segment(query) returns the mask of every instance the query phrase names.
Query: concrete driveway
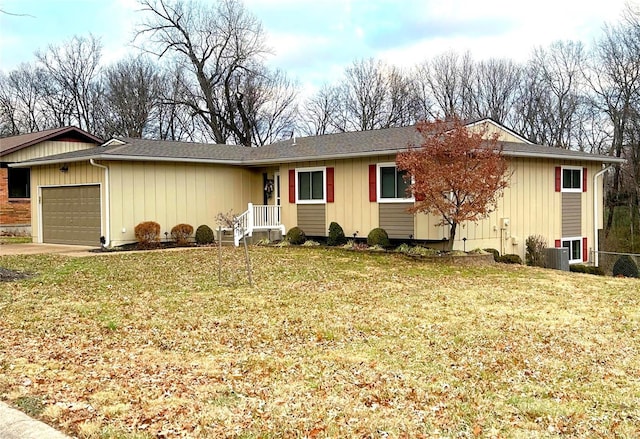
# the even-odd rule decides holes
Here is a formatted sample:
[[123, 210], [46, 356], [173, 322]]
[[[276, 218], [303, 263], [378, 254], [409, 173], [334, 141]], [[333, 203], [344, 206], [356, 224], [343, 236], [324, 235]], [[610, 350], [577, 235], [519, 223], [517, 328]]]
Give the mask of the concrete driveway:
[[56, 254], [79, 257], [96, 255], [102, 253], [89, 252], [98, 248], [99, 247], [81, 246], [71, 245], [49, 244], [21, 243], [23, 244], [4, 244], [0, 245], [0, 256], [11, 255], [51, 254]]

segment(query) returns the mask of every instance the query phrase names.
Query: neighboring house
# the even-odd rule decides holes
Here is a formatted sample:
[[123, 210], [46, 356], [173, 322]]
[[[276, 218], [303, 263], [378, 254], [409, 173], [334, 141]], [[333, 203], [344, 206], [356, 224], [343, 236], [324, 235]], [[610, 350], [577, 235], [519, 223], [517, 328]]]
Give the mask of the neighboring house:
[[31, 203], [30, 168], [9, 168], [9, 164], [36, 158], [84, 149], [92, 148], [102, 143], [102, 140], [86, 132], [75, 127], [64, 127], [27, 134], [3, 138], [0, 139], [0, 232], [30, 235], [31, 215]]
[[[448, 237], [448, 227], [436, 226], [439, 218], [406, 212], [415, 200], [406, 198], [402, 176], [395, 167], [395, 155], [411, 143], [419, 144], [420, 138], [414, 126], [291, 139], [259, 148], [133, 139], [114, 139], [97, 148], [37, 159], [17, 164], [17, 168], [31, 167], [32, 200], [40, 199], [43, 204], [32, 212], [33, 242], [54, 242], [97, 244], [100, 235], [112, 246], [134, 241], [134, 226], [140, 222], [151, 220], [160, 222], [163, 234], [179, 223], [215, 225], [216, 215], [221, 212], [245, 212], [241, 218], [248, 230], [300, 227], [310, 236], [327, 236], [329, 225], [333, 220], [342, 226], [346, 235], [364, 237], [375, 227], [383, 227], [392, 239], [414, 239], [439, 244]], [[569, 247], [571, 262], [587, 261], [602, 221], [602, 176], [604, 167], [622, 161], [612, 157], [534, 145], [493, 121], [485, 119], [468, 127], [488, 126], [490, 132], [497, 132], [505, 155], [510, 161], [510, 186], [499, 200], [498, 207], [488, 218], [477, 223], [464, 223], [457, 234], [454, 249], [495, 248], [502, 253], [514, 253], [524, 257], [526, 236], [543, 235], [551, 245]], [[72, 222], [85, 217], [86, 221], [80, 226]], [[49, 204], [73, 207], [58, 210]]]

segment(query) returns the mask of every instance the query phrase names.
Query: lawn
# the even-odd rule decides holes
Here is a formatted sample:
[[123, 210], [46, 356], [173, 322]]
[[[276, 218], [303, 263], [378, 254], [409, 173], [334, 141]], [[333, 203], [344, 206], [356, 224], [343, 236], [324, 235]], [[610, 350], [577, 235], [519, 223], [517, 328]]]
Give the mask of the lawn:
[[0, 399], [68, 433], [82, 438], [229, 437], [247, 438], [544, 437], [638, 437], [640, 433], [640, 281], [506, 265], [461, 267], [433, 264], [396, 255], [310, 248], [252, 248], [255, 288], [247, 286], [242, 249], [224, 248], [222, 281], [219, 285], [216, 249], [100, 255], [84, 259], [53, 256], [0, 257], [0, 267], [38, 273], [30, 279], [0, 285]]

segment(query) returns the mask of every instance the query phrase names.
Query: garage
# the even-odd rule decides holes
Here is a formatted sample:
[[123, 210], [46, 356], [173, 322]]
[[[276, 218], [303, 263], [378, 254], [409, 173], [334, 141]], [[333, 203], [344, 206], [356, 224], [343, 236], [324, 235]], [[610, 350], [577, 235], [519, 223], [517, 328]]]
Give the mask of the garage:
[[77, 186], [45, 187], [41, 189], [42, 227], [43, 243], [99, 246], [100, 242], [101, 230], [101, 216], [100, 185], [83, 185]]

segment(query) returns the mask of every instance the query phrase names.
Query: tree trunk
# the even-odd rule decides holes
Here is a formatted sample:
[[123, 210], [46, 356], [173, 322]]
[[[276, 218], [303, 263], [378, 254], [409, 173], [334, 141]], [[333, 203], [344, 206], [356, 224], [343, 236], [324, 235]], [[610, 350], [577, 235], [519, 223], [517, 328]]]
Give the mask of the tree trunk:
[[450, 235], [449, 238], [446, 248], [447, 251], [452, 251], [458, 223], [454, 221], [451, 225]]

